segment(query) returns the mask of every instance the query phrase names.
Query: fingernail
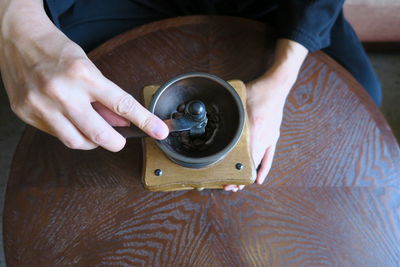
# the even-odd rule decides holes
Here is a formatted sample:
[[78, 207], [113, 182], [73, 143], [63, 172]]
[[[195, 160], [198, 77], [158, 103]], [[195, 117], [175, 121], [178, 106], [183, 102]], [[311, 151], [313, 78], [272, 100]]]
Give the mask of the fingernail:
[[168, 136], [169, 132], [168, 128], [165, 124], [161, 123], [157, 123], [155, 127], [154, 127], [152, 131], [155, 136], [160, 139], [164, 139]]
[[263, 178], [257, 179], [257, 184], [261, 185], [261, 183], [262, 185], [265, 179], [265, 177]]
[[225, 187], [224, 185], [224, 190], [227, 191], [232, 191], [233, 188], [232, 185], [226, 185]]

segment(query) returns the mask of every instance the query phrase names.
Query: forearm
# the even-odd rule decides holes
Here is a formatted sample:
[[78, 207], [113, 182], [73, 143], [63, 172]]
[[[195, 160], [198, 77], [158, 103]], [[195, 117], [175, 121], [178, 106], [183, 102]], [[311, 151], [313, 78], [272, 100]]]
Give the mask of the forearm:
[[[43, 58], [45, 54], [60, 54], [60, 51], [54, 51], [60, 48], [62, 43], [66, 43], [69, 39], [56, 28], [48, 17], [43, 6], [43, 1], [37, 0], [25, 1], [27, 0], [3, 0], [0, 4], [0, 47], [1, 49], [0, 56], [5, 57], [11, 57], [14, 51], [18, 51], [18, 53], [23, 60], [30, 63], [29, 65], [34, 65], [40, 62]], [[0, 68], [6, 60], [3, 59], [0, 63]]]
[[275, 58], [273, 66], [274, 71], [284, 76], [289, 76], [293, 79], [296, 79], [299, 71], [308, 53], [307, 49], [299, 43], [286, 39], [279, 39], [277, 45], [275, 53]]
[[280, 87], [280, 91], [274, 92], [281, 95], [285, 98], [289, 93], [292, 86], [296, 80], [300, 69], [308, 52], [308, 51], [305, 47], [298, 43], [287, 39], [279, 39], [276, 46], [274, 63], [263, 76], [275, 79], [284, 86]]
[[45, 33], [55, 29], [45, 12], [43, 5], [43, 1], [37, 0], [28, 1], [22, 0], [3, 0], [0, 4], [1, 40], [18, 40], [24, 38], [38, 38]]

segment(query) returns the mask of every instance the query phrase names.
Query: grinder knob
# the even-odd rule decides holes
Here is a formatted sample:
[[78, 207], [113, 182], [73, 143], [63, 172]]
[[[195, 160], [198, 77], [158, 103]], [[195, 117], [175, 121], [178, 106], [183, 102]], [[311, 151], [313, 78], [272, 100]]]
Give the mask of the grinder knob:
[[191, 117], [196, 121], [201, 121], [205, 119], [206, 115], [206, 108], [203, 102], [198, 100], [192, 100], [194, 101], [190, 101], [187, 105], [186, 113], [190, 114]]

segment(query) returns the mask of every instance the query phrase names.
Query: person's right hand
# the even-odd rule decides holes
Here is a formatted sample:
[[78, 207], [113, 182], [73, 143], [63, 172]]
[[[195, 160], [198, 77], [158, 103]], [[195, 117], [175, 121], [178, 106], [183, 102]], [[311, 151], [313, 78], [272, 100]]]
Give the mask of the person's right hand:
[[[126, 141], [110, 124], [114, 126], [128, 126], [131, 122], [140, 128], [149, 135], [158, 139], [162, 139], [168, 136], [168, 127], [161, 120], [138, 103], [134, 98], [104, 76], [88, 58], [83, 50], [69, 39], [51, 24], [47, 17], [40, 17], [31, 33], [29, 25], [2, 27], [8, 29], [1, 32], [0, 42], [0, 69], [12, 110], [25, 122], [41, 130], [57, 137], [69, 148], [78, 149], [90, 149], [100, 146], [111, 151], [120, 151], [124, 146]], [[13, 23], [13, 21], [3, 19], [1, 23]], [[18, 16], [24, 16], [23, 12]], [[44, 23], [47, 18], [48, 22]]]

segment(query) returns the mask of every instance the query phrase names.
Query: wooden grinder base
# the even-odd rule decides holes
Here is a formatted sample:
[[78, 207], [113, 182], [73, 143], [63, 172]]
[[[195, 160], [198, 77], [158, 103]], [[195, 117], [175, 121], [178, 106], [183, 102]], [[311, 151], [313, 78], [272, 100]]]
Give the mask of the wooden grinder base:
[[[198, 189], [220, 189], [227, 184], [246, 185], [254, 183], [256, 175], [255, 168], [250, 154], [249, 131], [247, 116], [246, 117], [243, 132], [236, 146], [221, 160], [209, 166], [199, 169], [186, 168], [170, 160], [151, 138], [144, 138], [144, 168], [143, 180], [145, 188], [151, 191], [168, 191]], [[244, 83], [238, 80], [228, 81], [235, 90], [236, 90], [242, 101], [245, 108], [246, 106], [245, 102], [246, 96], [246, 89]], [[159, 86], [148, 86], [143, 89], [144, 104], [148, 106], [153, 95]], [[162, 175], [156, 177], [155, 172], [156, 169], [162, 169]], [[236, 163], [240, 163], [244, 166], [240, 170], [236, 168]]]

